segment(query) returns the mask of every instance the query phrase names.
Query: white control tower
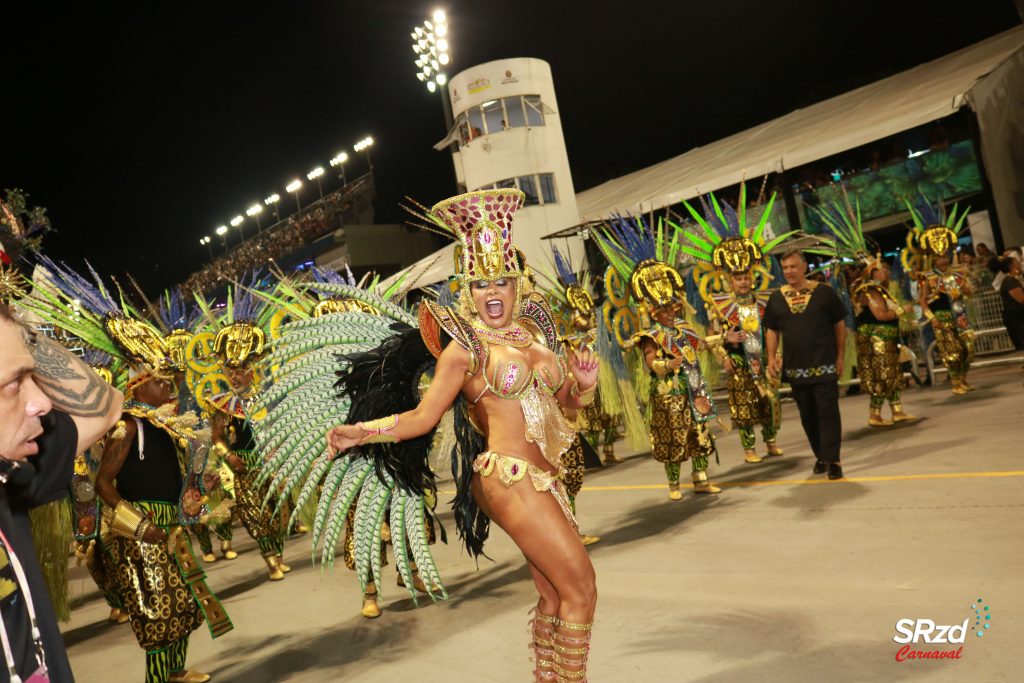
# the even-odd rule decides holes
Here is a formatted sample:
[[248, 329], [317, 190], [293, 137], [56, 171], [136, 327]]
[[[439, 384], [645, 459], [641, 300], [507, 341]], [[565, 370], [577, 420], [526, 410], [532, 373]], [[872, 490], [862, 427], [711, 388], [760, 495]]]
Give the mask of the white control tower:
[[[489, 62], [469, 68], [452, 77], [447, 85], [455, 123], [448, 136], [434, 147], [440, 150], [454, 145], [453, 156], [458, 184], [467, 191], [491, 188], [518, 188], [526, 194], [525, 206], [516, 214], [514, 240], [526, 255], [527, 262], [548, 269], [551, 248], [542, 236], [579, 224], [579, 217], [550, 65], [541, 59], [514, 58]], [[559, 250], [570, 252], [571, 262], [578, 267], [583, 261], [583, 244], [577, 236], [568, 241], [557, 239]]]

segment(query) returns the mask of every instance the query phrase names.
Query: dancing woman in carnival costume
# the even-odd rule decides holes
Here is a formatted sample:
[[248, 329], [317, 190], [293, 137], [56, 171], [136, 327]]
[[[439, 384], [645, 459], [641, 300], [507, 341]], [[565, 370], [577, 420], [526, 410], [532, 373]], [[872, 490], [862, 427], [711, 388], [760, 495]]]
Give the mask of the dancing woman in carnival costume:
[[650, 375], [650, 434], [654, 459], [664, 465], [671, 500], [681, 500], [680, 483], [681, 463], [690, 460], [694, 493], [717, 494], [722, 490], [707, 479], [709, 457], [718, 453], [708, 424], [716, 415], [708, 384], [701, 368], [698, 352], [706, 348], [703, 338], [683, 316], [688, 309], [683, 278], [672, 265], [680, 251], [678, 233], [669, 243], [664, 240], [664, 225], [659, 221], [657, 236], [651, 233], [641, 218], [619, 218], [614, 220], [595, 237], [611, 265], [605, 279], [609, 298], [624, 303], [614, 315], [616, 337], [626, 351], [638, 350]]
[[770, 293], [768, 287], [772, 280], [769, 251], [784, 242], [791, 232], [766, 240], [765, 230], [775, 198], [773, 193], [755, 226], [747, 227], [746, 188], [741, 184], [738, 211], [712, 195], [706, 200], [702, 197], [703, 215], [685, 201], [685, 206], [703, 234], [676, 226], [688, 243], [680, 245], [681, 250], [697, 259], [697, 266], [692, 275], [705, 302], [713, 331], [717, 336], [709, 339], [713, 355], [726, 373], [730, 413], [733, 426], [737, 427], [747, 463], [759, 464], [763, 460], [757, 453], [754, 427], [760, 424], [767, 457], [782, 456], [784, 451], [775, 443], [781, 420], [777, 379], [768, 375], [762, 321]]
[[956, 248], [960, 231], [967, 216], [967, 208], [958, 217], [956, 204], [947, 216], [940, 200], [934, 207], [923, 198], [916, 206], [906, 202], [914, 224], [907, 237], [907, 250], [903, 252], [904, 268], [918, 279], [919, 303], [926, 318], [931, 322], [940, 355], [948, 371], [954, 395], [962, 395], [974, 389], [966, 380], [973, 353], [973, 333], [968, 316], [966, 300], [973, 293], [969, 278], [956, 264]]
[[[891, 269], [883, 260], [876, 245], [872, 250], [863, 232], [859, 200], [851, 204], [843, 191], [843, 203], [835, 202], [815, 209], [822, 221], [835, 238], [835, 247], [828, 255], [853, 261], [860, 266], [860, 275], [848, 285], [855, 318], [857, 367], [862, 386], [870, 396], [868, 425], [872, 427], [885, 427], [896, 423], [912, 421], [918, 418], [904, 411], [901, 401], [903, 378], [900, 361], [899, 322], [904, 310], [889, 288]], [[892, 420], [883, 418], [882, 409], [887, 401], [890, 405]]]
[[[86, 345], [120, 360], [130, 369], [122, 420], [106, 438], [94, 488], [104, 506], [102, 525], [83, 523], [89, 516], [79, 516], [76, 537], [81, 541], [98, 540], [105, 569], [106, 591], [115, 592], [127, 611], [134, 634], [146, 654], [146, 683], [203, 683], [210, 675], [185, 669], [189, 636], [206, 619], [214, 639], [234, 628], [223, 607], [206, 585], [204, 572], [194, 556], [186, 527], [209, 519], [211, 514], [204, 486], [209, 434], [199, 429], [199, 418], [193, 413], [178, 415], [174, 398], [173, 363], [160, 331], [126, 303], [122, 292], [118, 304], [93, 271], [92, 281], [63, 266], [41, 257], [56, 292], [40, 287], [26, 305], [47, 321], [80, 339]], [[85, 492], [80, 485], [75, 495]]]
[[[195, 299], [204, 310], [208, 329], [195, 333], [186, 350], [188, 369], [187, 381], [200, 408], [210, 417], [213, 445], [212, 456], [227, 465], [233, 475], [236, 511], [245, 529], [256, 542], [267, 567], [270, 581], [280, 581], [292, 569], [282, 561], [283, 547], [288, 528], [285, 523], [288, 516], [287, 502], [264, 504], [270, 495], [260, 476], [264, 463], [254, 438], [254, 425], [265, 417], [265, 411], [259, 407], [258, 398], [265, 372], [261, 359], [264, 354], [271, 311], [252, 292], [260, 277], [254, 272], [246, 282], [228, 288], [227, 304], [222, 315], [217, 316], [202, 298]], [[223, 541], [222, 548], [230, 549], [230, 541]]]
[[[396, 563], [411, 596], [416, 599], [407, 545], [432, 599], [447, 596], [427, 546], [424, 496], [437, 493], [428, 462], [433, 430], [447, 410], [454, 409], [456, 440], [451, 459], [458, 492], [453, 504], [457, 529], [471, 555], [480, 556], [492, 520], [504, 529], [523, 552], [540, 597], [532, 624], [536, 681], [584, 681], [596, 595], [594, 569], [580, 541], [565, 489], [561, 457], [574, 438], [559, 405], [581, 408], [592, 399], [597, 375], [597, 359], [588, 351], [562, 358], [550, 310], [538, 294], [523, 296], [522, 275], [512, 241], [512, 218], [525, 196], [517, 190], [488, 190], [459, 195], [436, 205], [429, 211], [436, 227], [458, 241], [460, 298], [454, 308], [423, 302], [416, 317], [370, 293], [338, 284], [324, 290], [370, 303], [380, 314], [349, 311], [286, 324], [267, 359], [279, 367], [262, 399], [269, 412], [256, 434], [268, 457], [267, 473], [284, 496], [300, 485], [299, 505], [321, 491], [311, 536], [315, 547], [322, 544], [324, 563], [331, 564], [349, 507], [357, 500], [354, 525], [357, 572], [362, 585], [380, 574], [381, 521], [390, 518]], [[425, 373], [433, 373], [428, 389], [421, 397], [419, 383]]]

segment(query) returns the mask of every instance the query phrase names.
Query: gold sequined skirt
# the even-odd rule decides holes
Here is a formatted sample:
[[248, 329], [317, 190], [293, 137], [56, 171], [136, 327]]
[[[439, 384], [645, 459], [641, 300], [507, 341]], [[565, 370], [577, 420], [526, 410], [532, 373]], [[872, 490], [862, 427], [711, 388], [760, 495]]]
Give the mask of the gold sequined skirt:
[[269, 490], [269, 481], [260, 487], [256, 484], [261, 470], [249, 469], [241, 475], [236, 475], [236, 508], [241, 522], [253, 539], [270, 538], [283, 538], [288, 514], [287, 506], [279, 510], [272, 500], [264, 507], [265, 496]]
[[858, 332], [856, 337], [857, 367], [862, 386], [867, 393], [873, 396], [889, 396], [901, 387], [902, 376], [900, 371], [898, 342], [895, 338], [887, 339], [874, 335]]
[[706, 423], [700, 423], [695, 420], [690, 409], [687, 394], [661, 394], [653, 393], [651, 397], [651, 411], [650, 434], [653, 448], [652, 455], [656, 461], [664, 463], [680, 463], [692, 457], [709, 456], [714, 453], [714, 446], [710, 432]]
[[113, 535], [105, 543], [112, 565], [114, 582], [123, 603], [129, 614], [131, 626], [140, 647], [147, 651], [165, 648], [188, 636], [203, 623], [203, 614], [166, 544], [149, 544]]
[[762, 395], [758, 389], [754, 379], [747, 366], [736, 364], [736, 370], [727, 376], [730, 414], [733, 425], [738, 428], [748, 428], [757, 425], [766, 425], [770, 426], [777, 412], [772, 410], [772, 402], [775, 397]]

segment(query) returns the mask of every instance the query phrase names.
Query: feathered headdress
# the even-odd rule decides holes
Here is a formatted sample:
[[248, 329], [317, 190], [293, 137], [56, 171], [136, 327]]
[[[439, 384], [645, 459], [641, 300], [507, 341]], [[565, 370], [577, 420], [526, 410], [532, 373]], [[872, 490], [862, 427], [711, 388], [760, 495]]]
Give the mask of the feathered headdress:
[[947, 214], [941, 199], [932, 204], [923, 194], [915, 205], [904, 199], [913, 221], [913, 226], [907, 237], [907, 248], [902, 257], [905, 270], [913, 272], [921, 272], [930, 268], [932, 258], [941, 255], [949, 255], [957, 246], [959, 235], [969, 211], [969, 207], [958, 215], [958, 205], [954, 204], [952, 211]]
[[859, 197], [851, 203], [844, 186], [840, 186], [842, 200], [830, 202], [820, 206], [809, 207], [819, 217], [834, 240], [831, 248], [809, 248], [808, 252], [852, 260], [864, 267], [864, 277], [869, 277], [872, 272], [884, 264], [879, 246], [864, 234], [862, 222]]
[[684, 200], [683, 204], [703, 234], [674, 223], [669, 223], [685, 241], [680, 247], [681, 251], [697, 259], [697, 269], [693, 274], [702, 298], [708, 301], [712, 291], [723, 291], [728, 287], [724, 275], [750, 272], [754, 278], [755, 287], [764, 290], [772, 280], [771, 265], [768, 253], [794, 233], [788, 232], [766, 240], [766, 229], [769, 222], [776, 195], [772, 193], [756, 225], [747, 226], [746, 187], [741, 183], [738, 206], [735, 210], [726, 202], [720, 202], [713, 193], [700, 199], [704, 215]]

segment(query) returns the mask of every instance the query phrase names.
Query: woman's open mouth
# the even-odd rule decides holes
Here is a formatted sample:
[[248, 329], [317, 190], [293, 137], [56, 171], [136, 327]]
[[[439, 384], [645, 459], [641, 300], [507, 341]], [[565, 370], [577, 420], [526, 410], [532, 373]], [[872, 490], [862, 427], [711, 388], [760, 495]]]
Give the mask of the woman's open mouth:
[[490, 300], [486, 302], [486, 311], [489, 318], [494, 319], [500, 319], [504, 313], [504, 303], [500, 300]]

